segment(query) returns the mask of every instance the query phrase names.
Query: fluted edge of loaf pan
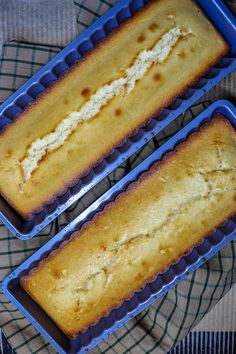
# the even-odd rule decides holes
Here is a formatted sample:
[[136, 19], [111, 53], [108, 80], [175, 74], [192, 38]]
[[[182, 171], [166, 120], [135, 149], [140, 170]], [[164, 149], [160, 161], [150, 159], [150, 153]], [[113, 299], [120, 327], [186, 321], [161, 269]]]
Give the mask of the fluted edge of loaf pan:
[[194, 247], [174, 264], [170, 265], [166, 271], [161, 274], [157, 275], [156, 279], [147, 284], [119, 306], [111, 311], [108, 315], [102, 318], [95, 324], [72, 340], [63, 334], [55, 324], [24, 290], [20, 285], [20, 278], [25, 275], [34, 268], [37, 264], [48, 256], [50, 252], [58, 248], [60, 244], [69, 239], [72, 233], [80, 229], [84, 224], [92, 219], [95, 215], [103, 210], [106, 205], [113, 201], [117, 195], [125, 191], [129, 185], [138, 179], [140, 175], [149, 169], [155, 162], [160, 160], [163, 156], [174, 149], [176, 145], [186, 140], [189, 135], [199, 130], [201, 125], [211, 120], [215, 113], [222, 113], [236, 129], [236, 109], [230, 102], [223, 100], [215, 102], [153, 153], [103, 195], [81, 214], [78, 216], [67, 226], [8, 276], [3, 282], [3, 292], [30, 321], [39, 331], [55, 348], [60, 353], [76, 353], [83, 350], [88, 350], [92, 348], [113, 332], [150, 305], [180, 281], [211, 257], [236, 236], [236, 217], [230, 219], [203, 240], [202, 243]]

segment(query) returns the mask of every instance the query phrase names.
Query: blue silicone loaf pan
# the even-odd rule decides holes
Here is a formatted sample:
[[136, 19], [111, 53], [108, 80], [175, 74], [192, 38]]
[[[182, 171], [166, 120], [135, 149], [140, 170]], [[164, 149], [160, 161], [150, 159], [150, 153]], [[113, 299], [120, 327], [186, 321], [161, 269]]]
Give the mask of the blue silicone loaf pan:
[[[35, 213], [30, 220], [23, 220], [9, 205], [4, 199], [0, 197], [0, 219], [15, 236], [23, 240], [31, 238], [37, 234], [54, 219], [111, 172], [146, 143], [195, 102], [205, 93], [236, 68], [236, 20], [221, 0], [198, 0], [199, 4], [230, 45], [231, 49], [230, 53], [219, 62], [216, 66], [212, 68], [206, 76], [201, 78], [195, 86], [190, 88], [169, 107], [165, 109], [154, 119], [119, 146], [87, 175], [77, 181], [75, 185], [69, 189], [63, 195], [59, 195], [52, 203], [48, 205], [39, 213]], [[101, 40], [105, 38], [112, 30], [116, 28], [151, 0], [119, 0], [117, 4], [73, 41], [30, 79], [0, 106], [0, 130], [13, 121], [17, 115], [23, 111], [26, 106], [30, 104], [71, 66], [79, 60]]]
[[142, 289], [138, 291], [129, 299], [125, 301], [118, 307], [112, 310], [110, 314], [102, 319], [96, 324], [90, 327], [76, 338], [73, 341], [63, 334], [55, 324], [35, 302], [27, 294], [20, 285], [20, 277], [26, 274], [62, 242], [70, 237], [72, 233], [79, 230], [83, 224], [92, 219], [96, 213], [101, 212], [106, 205], [111, 202], [121, 193], [125, 191], [129, 184], [137, 180], [138, 177], [177, 145], [185, 140], [192, 133], [198, 130], [200, 126], [206, 122], [210, 121], [215, 113], [222, 113], [236, 129], [236, 108], [230, 103], [224, 100], [220, 100], [211, 105], [201, 114], [182, 129], [109, 190], [97, 200], [60, 232], [42, 247], [7, 277], [2, 284], [4, 293], [29, 320], [38, 330], [55, 348], [60, 353], [73, 353], [83, 352], [92, 348], [132, 318], [154, 302], [191, 272], [195, 270], [202, 264], [232, 240], [236, 235], [236, 217], [229, 219], [224, 225], [217, 229], [200, 244], [192, 249], [189, 254], [185, 255], [176, 263], [170, 266], [167, 271], [158, 275], [154, 281], [145, 285]]
[[[236, 20], [221, 0], [198, 0], [199, 4], [230, 45], [231, 49], [230, 53], [219, 62], [206, 76], [201, 78], [195, 86], [190, 88], [169, 107], [165, 109], [154, 119], [131, 136], [85, 176], [77, 181], [75, 185], [67, 190], [64, 194], [59, 196], [39, 213], [35, 213], [30, 220], [24, 220], [4, 199], [0, 197], [0, 219], [13, 234], [23, 240], [31, 238], [37, 234], [54, 219], [111, 172], [164, 128], [172, 121], [227, 75], [236, 68]], [[80, 59], [100, 41], [104, 39], [110, 32], [132, 16], [148, 2], [143, 0], [121, 0], [103, 16], [73, 41], [40, 70], [0, 106], [0, 131], [30, 104], [71, 66]]]

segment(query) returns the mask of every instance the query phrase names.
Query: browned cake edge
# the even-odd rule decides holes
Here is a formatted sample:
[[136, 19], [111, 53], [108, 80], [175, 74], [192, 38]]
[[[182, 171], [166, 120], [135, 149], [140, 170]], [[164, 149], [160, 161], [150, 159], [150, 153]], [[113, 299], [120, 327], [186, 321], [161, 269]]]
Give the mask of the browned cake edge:
[[[171, 151], [165, 154], [161, 160], [154, 163], [149, 170], [142, 173], [137, 180], [129, 184], [125, 191], [121, 192], [114, 200], [105, 205], [102, 211], [98, 212], [88, 221], [83, 224], [79, 231], [75, 231], [67, 240], [61, 242], [57, 248], [49, 253], [49, 255], [41, 260], [39, 262], [35, 267], [29, 270], [28, 274], [21, 277], [20, 280], [20, 284], [29, 295], [34, 299], [27, 287], [27, 282], [33, 273], [42, 265], [46, 263], [68, 243], [73, 239], [80, 236], [84, 230], [102, 214], [106, 212], [106, 210], [110, 208], [125, 197], [134, 190], [135, 190], [150, 176], [157, 173], [164, 166], [172, 162], [181, 152], [184, 148], [196, 140], [202, 133], [205, 130], [219, 122], [223, 122], [231, 130], [233, 134], [236, 134], [236, 130], [224, 116], [218, 113], [214, 115], [211, 121], [203, 124], [199, 129], [199, 130], [190, 134], [185, 141], [179, 144]], [[115, 305], [104, 313], [94, 322], [90, 323], [90, 325], [85, 327], [78, 333], [65, 333], [64, 329], [57, 325], [69, 338], [74, 338], [86, 330], [92, 325], [94, 325], [100, 321], [104, 317], [108, 315], [114, 308], [118, 308], [124, 301], [128, 300], [137, 292], [144, 288], [149, 283], [153, 282], [157, 276], [167, 270], [170, 265], [177, 263], [179, 259], [188, 254], [196, 247], [202, 243], [204, 239], [212, 234], [215, 230], [226, 222], [230, 218], [236, 216], [236, 210], [231, 214], [230, 214], [220, 223], [208, 233], [202, 236], [201, 240], [183, 253], [180, 257], [176, 257], [173, 261], [169, 263], [159, 272], [153, 277], [152, 277], [139, 288], [134, 290], [128, 297], [122, 299]]]
[[[125, 136], [116, 144], [109, 149], [98, 159], [94, 163], [90, 163], [86, 169], [75, 174], [73, 178], [55, 193], [49, 196], [45, 202], [38, 207], [33, 209], [27, 213], [21, 211], [10, 198], [8, 198], [2, 191], [1, 193], [2, 197], [6, 200], [9, 205], [14, 208], [23, 219], [28, 220], [32, 218], [34, 214], [39, 213], [45, 208], [53, 203], [60, 196], [67, 192], [69, 188], [73, 187], [78, 183], [80, 179], [86, 176], [90, 172], [112, 153], [116, 148], [124, 144], [126, 140], [136, 133], [143, 127], [144, 127], [166, 107], [170, 106], [176, 99], [184, 93], [187, 88], [192, 86], [199, 81], [199, 79], [208, 73], [212, 66], [216, 65], [230, 50], [230, 46], [213, 24], [212, 24], [224, 42], [224, 49], [220, 55], [209, 65], [199, 70], [199, 73], [188, 85], [184, 86], [168, 100], [163, 104], [159, 110], [155, 110], [150, 116], [144, 118], [143, 122]], [[23, 119], [25, 114], [29, 111], [31, 107], [35, 105], [47, 95], [48, 95], [53, 88], [57, 85], [63, 85], [63, 80], [69, 75], [73, 75], [73, 71], [77, 69], [81, 65], [85, 65], [88, 57], [95, 56], [97, 51], [102, 46], [107, 46], [109, 51], [109, 43], [116, 34], [122, 30], [124, 30], [134, 18], [139, 18], [143, 12], [148, 10], [148, 8], [157, 0], [151, 0], [146, 6], [134, 13], [136, 14], [128, 19], [117, 28], [113, 30], [103, 39], [96, 44], [94, 48], [93, 48], [67, 70], [54, 82], [31, 103], [26, 107], [24, 111], [16, 116], [13, 121], [0, 131], [0, 139], [16, 120]], [[206, 18], [206, 16], [200, 7], [196, 4], [199, 8]], [[193, 0], [196, 3], [196, 0]]]

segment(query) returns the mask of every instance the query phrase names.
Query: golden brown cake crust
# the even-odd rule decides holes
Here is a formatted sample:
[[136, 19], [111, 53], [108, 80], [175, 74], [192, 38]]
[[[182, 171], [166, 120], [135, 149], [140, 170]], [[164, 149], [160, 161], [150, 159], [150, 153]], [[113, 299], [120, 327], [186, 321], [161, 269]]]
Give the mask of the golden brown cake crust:
[[[14, 118], [12, 123], [7, 125], [0, 130], [0, 136], [5, 134], [7, 130], [11, 127], [11, 124], [20, 119], [24, 118], [26, 112], [30, 110], [32, 106], [36, 105], [41, 100], [57, 85], [62, 86], [64, 77], [65, 79], [68, 75], [68, 74], [72, 75], [77, 68], [82, 65], [86, 65], [88, 57], [96, 56], [96, 52], [102, 47], [105, 46], [109, 48], [109, 41], [119, 33], [121, 28], [124, 30], [128, 27], [129, 23], [133, 21], [134, 16], [138, 21], [138, 18], [142, 17], [142, 13], [152, 6], [153, 2], [162, 1], [164, 0], [149, 0], [149, 2], [142, 8], [136, 11], [135, 15], [127, 19], [123, 23], [119, 25], [119, 27], [114, 29], [102, 39], [91, 49], [65, 71], [61, 74], [59, 78], [53, 82], [41, 93], [34, 100], [34, 101], [28, 104], [22, 113], [17, 114]], [[199, 79], [210, 70], [212, 66], [216, 64], [229, 52], [230, 48], [229, 44], [224, 40], [224, 50], [215, 60], [215, 64], [210, 65], [195, 78], [192, 80], [188, 86], [191, 87], [198, 82]], [[178, 92], [176, 96], [167, 101], [163, 107], [163, 108], [168, 106], [172, 104], [187, 88], [183, 88], [182, 90]], [[130, 136], [131, 136], [143, 126], [144, 126], [160, 112], [156, 111], [152, 116], [148, 117], [144, 124], [139, 126]], [[200, 6], [198, 11], [204, 14]], [[188, 0], [193, 2], [197, 5], [196, 0]], [[223, 39], [222, 35], [219, 33], [217, 34]], [[122, 140], [118, 145], [122, 144]], [[127, 140], [127, 136], [124, 140]], [[96, 164], [93, 165], [96, 166]]]
[[[88, 160], [85, 165], [84, 161], [76, 171], [72, 171], [70, 178], [66, 178], [63, 174], [62, 179], [65, 183], [58, 183], [58, 188], [54, 191], [52, 186], [44, 186], [41, 181], [43, 170], [39, 178], [35, 178], [26, 189], [20, 200], [15, 196], [13, 192], [9, 195], [9, 188], [4, 188], [6, 176], [0, 176], [0, 184], [1, 194], [14, 209], [25, 219], [30, 219], [34, 213], [39, 212], [54, 201], [59, 196], [66, 192], [70, 187], [74, 185], [84, 176], [88, 173], [103, 160], [112, 153], [116, 147], [122, 144], [143, 126], [144, 126], [166, 106], [170, 105], [179, 96], [185, 91], [188, 86], [192, 86], [214, 65], [228, 52], [229, 46], [223, 39], [218, 32], [217, 37], [220, 43], [221, 48], [215, 56], [209, 60], [209, 64], [199, 68], [189, 81], [170, 96], [162, 99], [162, 103], [159, 107], [148, 114], [144, 113], [141, 120], [127, 130], [127, 134], [121, 134], [114, 139], [101, 150], [101, 154], [96, 158]], [[36, 107], [54, 92], [55, 89], [61, 89], [68, 80], [73, 78], [74, 74], [88, 63], [94, 60], [100, 51], [106, 48], [109, 52], [109, 46], [119, 38], [121, 32], [128, 31], [134, 20], [137, 21], [154, 6], [158, 3], [162, 4], [164, 0], [152, 1], [136, 13], [134, 17], [129, 19], [100, 42], [81, 60], [76, 63], [45, 91], [31, 104], [26, 108], [24, 112], [15, 118], [13, 123], [9, 125], [1, 133], [2, 138], [10, 132], [11, 127], [25, 118], [30, 119], [26, 114], [31, 114], [32, 108]], [[41, 183], [45, 197], [37, 197], [34, 201], [31, 194], [39, 192], [40, 185]], [[188, 2], [195, 3], [195, 1], [189, 0], [190, 1], [182, 0], [184, 4]], [[12, 179], [19, 179], [17, 173]], [[44, 162], [52, 158], [46, 156]], [[169, 4], [174, 1], [168, 0]], [[203, 12], [198, 8], [199, 13]], [[53, 162], [52, 164], [47, 166], [53, 166]], [[48, 191], [47, 196], [45, 190]]]
[[[91, 235], [90, 230], [94, 228], [94, 231], [97, 230], [97, 234], [99, 234], [101, 225], [102, 225], [104, 218], [107, 220], [107, 225], [109, 225], [108, 218], [113, 215], [114, 217], [114, 210], [117, 208], [122, 211], [123, 210], [121, 206], [122, 204], [125, 211], [129, 212], [128, 203], [137, 202], [138, 201], [137, 196], [140, 192], [142, 197], [142, 191], [144, 188], [147, 192], [147, 184], [156, 179], [165, 176], [164, 171], [168, 171], [168, 169], [172, 165], [181, 160], [181, 165], [185, 166], [184, 161], [180, 159], [185, 159], [184, 151], [189, 148], [194, 152], [194, 145], [198, 144], [199, 139], [203, 139], [203, 143], [207, 133], [210, 137], [213, 131], [213, 145], [215, 144], [214, 139], [215, 139], [217, 146], [218, 151], [220, 156], [220, 149], [222, 145], [225, 149], [224, 152], [224, 157], [225, 159], [223, 163], [225, 163], [232, 167], [232, 171], [236, 168], [235, 164], [236, 160], [232, 153], [235, 152], [235, 141], [236, 135], [235, 131], [229, 122], [224, 118], [221, 115], [217, 114], [212, 121], [203, 125], [200, 130], [196, 132], [191, 134], [186, 141], [180, 144], [176, 147], [174, 151], [168, 153], [163, 157], [161, 161], [157, 162], [151, 167], [149, 171], [145, 172], [139, 177], [137, 181], [129, 185], [127, 189], [116, 197], [114, 201], [106, 205], [102, 211], [98, 213], [93, 217], [91, 221], [85, 223], [79, 231], [71, 235], [70, 239], [65, 241], [60, 244], [58, 248], [50, 253], [49, 256], [41, 261], [40, 262], [37, 267], [32, 269], [28, 274], [28, 275], [21, 278], [21, 284], [26, 291], [40, 304], [38, 291], [40, 292], [40, 287], [37, 291], [37, 286], [33, 285], [34, 281], [38, 282], [40, 271], [41, 270], [43, 276], [50, 273], [54, 268], [55, 262], [55, 258], [59, 254], [59, 258], [56, 259], [60, 259], [60, 254], [64, 248], [64, 252], [70, 243], [72, 248], [73, 242], [78, 242], [77, 246], [79, 247], [79, 241], [83, 253], [84, 249], [83, 246], [86, 242], [86, 238], [84, 242], [81, 238], [87, 237], [87, 243], [89, 238]], [[184, 255], [189, 253], [191, 249], [203, 241], [203, 239], [212, 233], [216, 228], [223, 224], [230, 217], [234, 216], [236, 212], [236, 193], [235, 172], [233, 177], [234, 182], [231, 182], [232, 192], [234, 193], [233, 198], [234, 198], [232, 203], [229, 199], [228, 206], [229, 204], [228, 210], [226, 210], [223, 216], [219, 220], [219, 216], [212, 216], [217, 218], [217, 225], [214, 220], [212, 221], [209, 220], [209, 225], [204, 224], [203, 228], [207, 231], [203, 234], [201, 234], [198, 238], [194, 239], [192, 244], [189, 246], [184, 248], [182, 253], [175, 254], [168, 255], [161, 267], [158, 270], [158, 274], [166, 270], [169, 265], [174, 263], [178, 261], [178, 259]], [[68, 336], [73, 337], [85, 330], [89, 325], [93, 324], [106, 315], [114, 308], [118, 306], [125, 300], [131, 297], [135, 292], [144, 287], [146, 283], [153, 281], [156, 277], [157, 273], [156, 273], [144, 279], [146, 280], [136, 288], [131, 290], [130, 292], [121, 298], [117, 301], [112, 303], [112, 307], [108, 308], [104, 311], [99, 313], [96, 319], [79, 328], [79, 330], [73, 330], [66, 328], [66, 326], [58, 320], [55, 319], [57, 324]], [[232, 140], [232, 146], [229, 141], [229, 146], [225, 148], [225, 144], [227, 133]], [[206, 161], [203, 162], [199, 169], [200, 173], [201, 168], [207, 168], [207, 164], [204, 163], [208, 161], [206, 156]], [[179, 183], [177, 177], [175, 181], [171, 181], [173, 187], [175, 183]], [[187, 175], [189, 166], [186, 164], [186, 169]], [[61, 265], [61, 267], [67, 267], [67, 263]], [[128, 224], [127, 229], [134, 227]], [[183, 215], [182, 217], [181, 223], [185, 221]], [[228, 167], [221, 167], [226, 169], [224, 173], [226, 173]], [[121, 223], [127, 222], [127, 220], [123, 221], [121, 217]], [[176, 224], [176, 230], [178, 230], [178, 221]], [[87, 247], [88, 252], [87, 257], [91, 256]], [[214, 129], [216, 131], [218, 130], [219, 133], [214, 133]], [[198, 165], [194, 165], [197, 171]], [[52, 291], [53, 295], [56, 296], [54, 292], [53, 288]], [[45, 306], [41, 300], [41, 306]], [[226, 188], [225, 194], [229, 193]], [[58, 272], [56, 276], [56, 281], [59, 281], [57, 277]], [[209, 166], [210, 169], [215, 166], [211, 165], [213, 166]], [[156, 189], [152, 193], [156, 194]], [[139, 223], [138, 218], [135, 222]], [[149, 222], [152, 222], [151, 216]], [[115, 227], [116, 223], [111, 225]], [[228, 182], [230, 187], [230, 182], [226, 179]], [[144, 204], [146, 200], [142, 200]], [[140, 225], [145, 228], [142, 223]], [[107, 252], [105, 248], [104, 254]], [[111, 239], [113, 234], [110, 234]], [[165, 207], [168, 209], [164, 204], [163, 208]], [[145, 214], [143, 217], [145, 221]], [[192, 232], [190, 228], [189, 233]], [[163, 243], [167, 240], [164, 239]], [[228, 178], [227, 176], [222, 178]], [[149, 212], [152, 209], [148, 209]], [[138, 230], [139, 225], [138, 224], [137, 229]], [[160, 237], [164, 237], [162, 234]], [[114, 240], [110, 241], [114, 243]], [[46, 290], [49, 292], [52, 290]], [[77, 324], [78, 328], [79, 326], [78, 322]], [[212, 142], [210, 140], [210, 145]], [[208, 157], [211, 158], [211, 155]], [[179, 242], [178, 240], [175, 242]], [[63, 258], [64, 260], [67, 258]], [[178, 169], [177, 174], [178, 176]], [[181, 209], [181, 203], [180, 206]]]

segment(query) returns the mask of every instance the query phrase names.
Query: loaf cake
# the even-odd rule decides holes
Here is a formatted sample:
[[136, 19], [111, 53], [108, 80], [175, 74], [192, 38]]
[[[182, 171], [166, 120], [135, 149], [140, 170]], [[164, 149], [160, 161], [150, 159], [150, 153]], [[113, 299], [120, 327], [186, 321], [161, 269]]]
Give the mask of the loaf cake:
[[193, 0], [152, 0], [141, 10], [109, 35], [84, 58], [73, 66], [40, 96], [0, 134], [0, 193], [23, 218], [27, 219], [51, 202], [87, 173], [100, 161], [140, 127], [147, 123], [150, 119], [208, 71], [229, 49], [228, 45]]
[[27, 292], [45, 311], [68, 337], [73, 337], [93, 324], [150, 281], [160, 272], [165, 270], [169, 264], [177, 261], [181, 255], [185, 254], [228, 218], [236, 213], [236, 131], [224, 117], [216, 115], [211, 122], [202, 126], [199, 131], [190, 135], [188, 139], [176, 147], [174, 151], [167, 154], [161, 161], [156, 163], [124, 192], [109, 204], [79, 231], [72, 234], [71, 238], [63, 243], [25, 276], [21, 277], [21, 285]]

